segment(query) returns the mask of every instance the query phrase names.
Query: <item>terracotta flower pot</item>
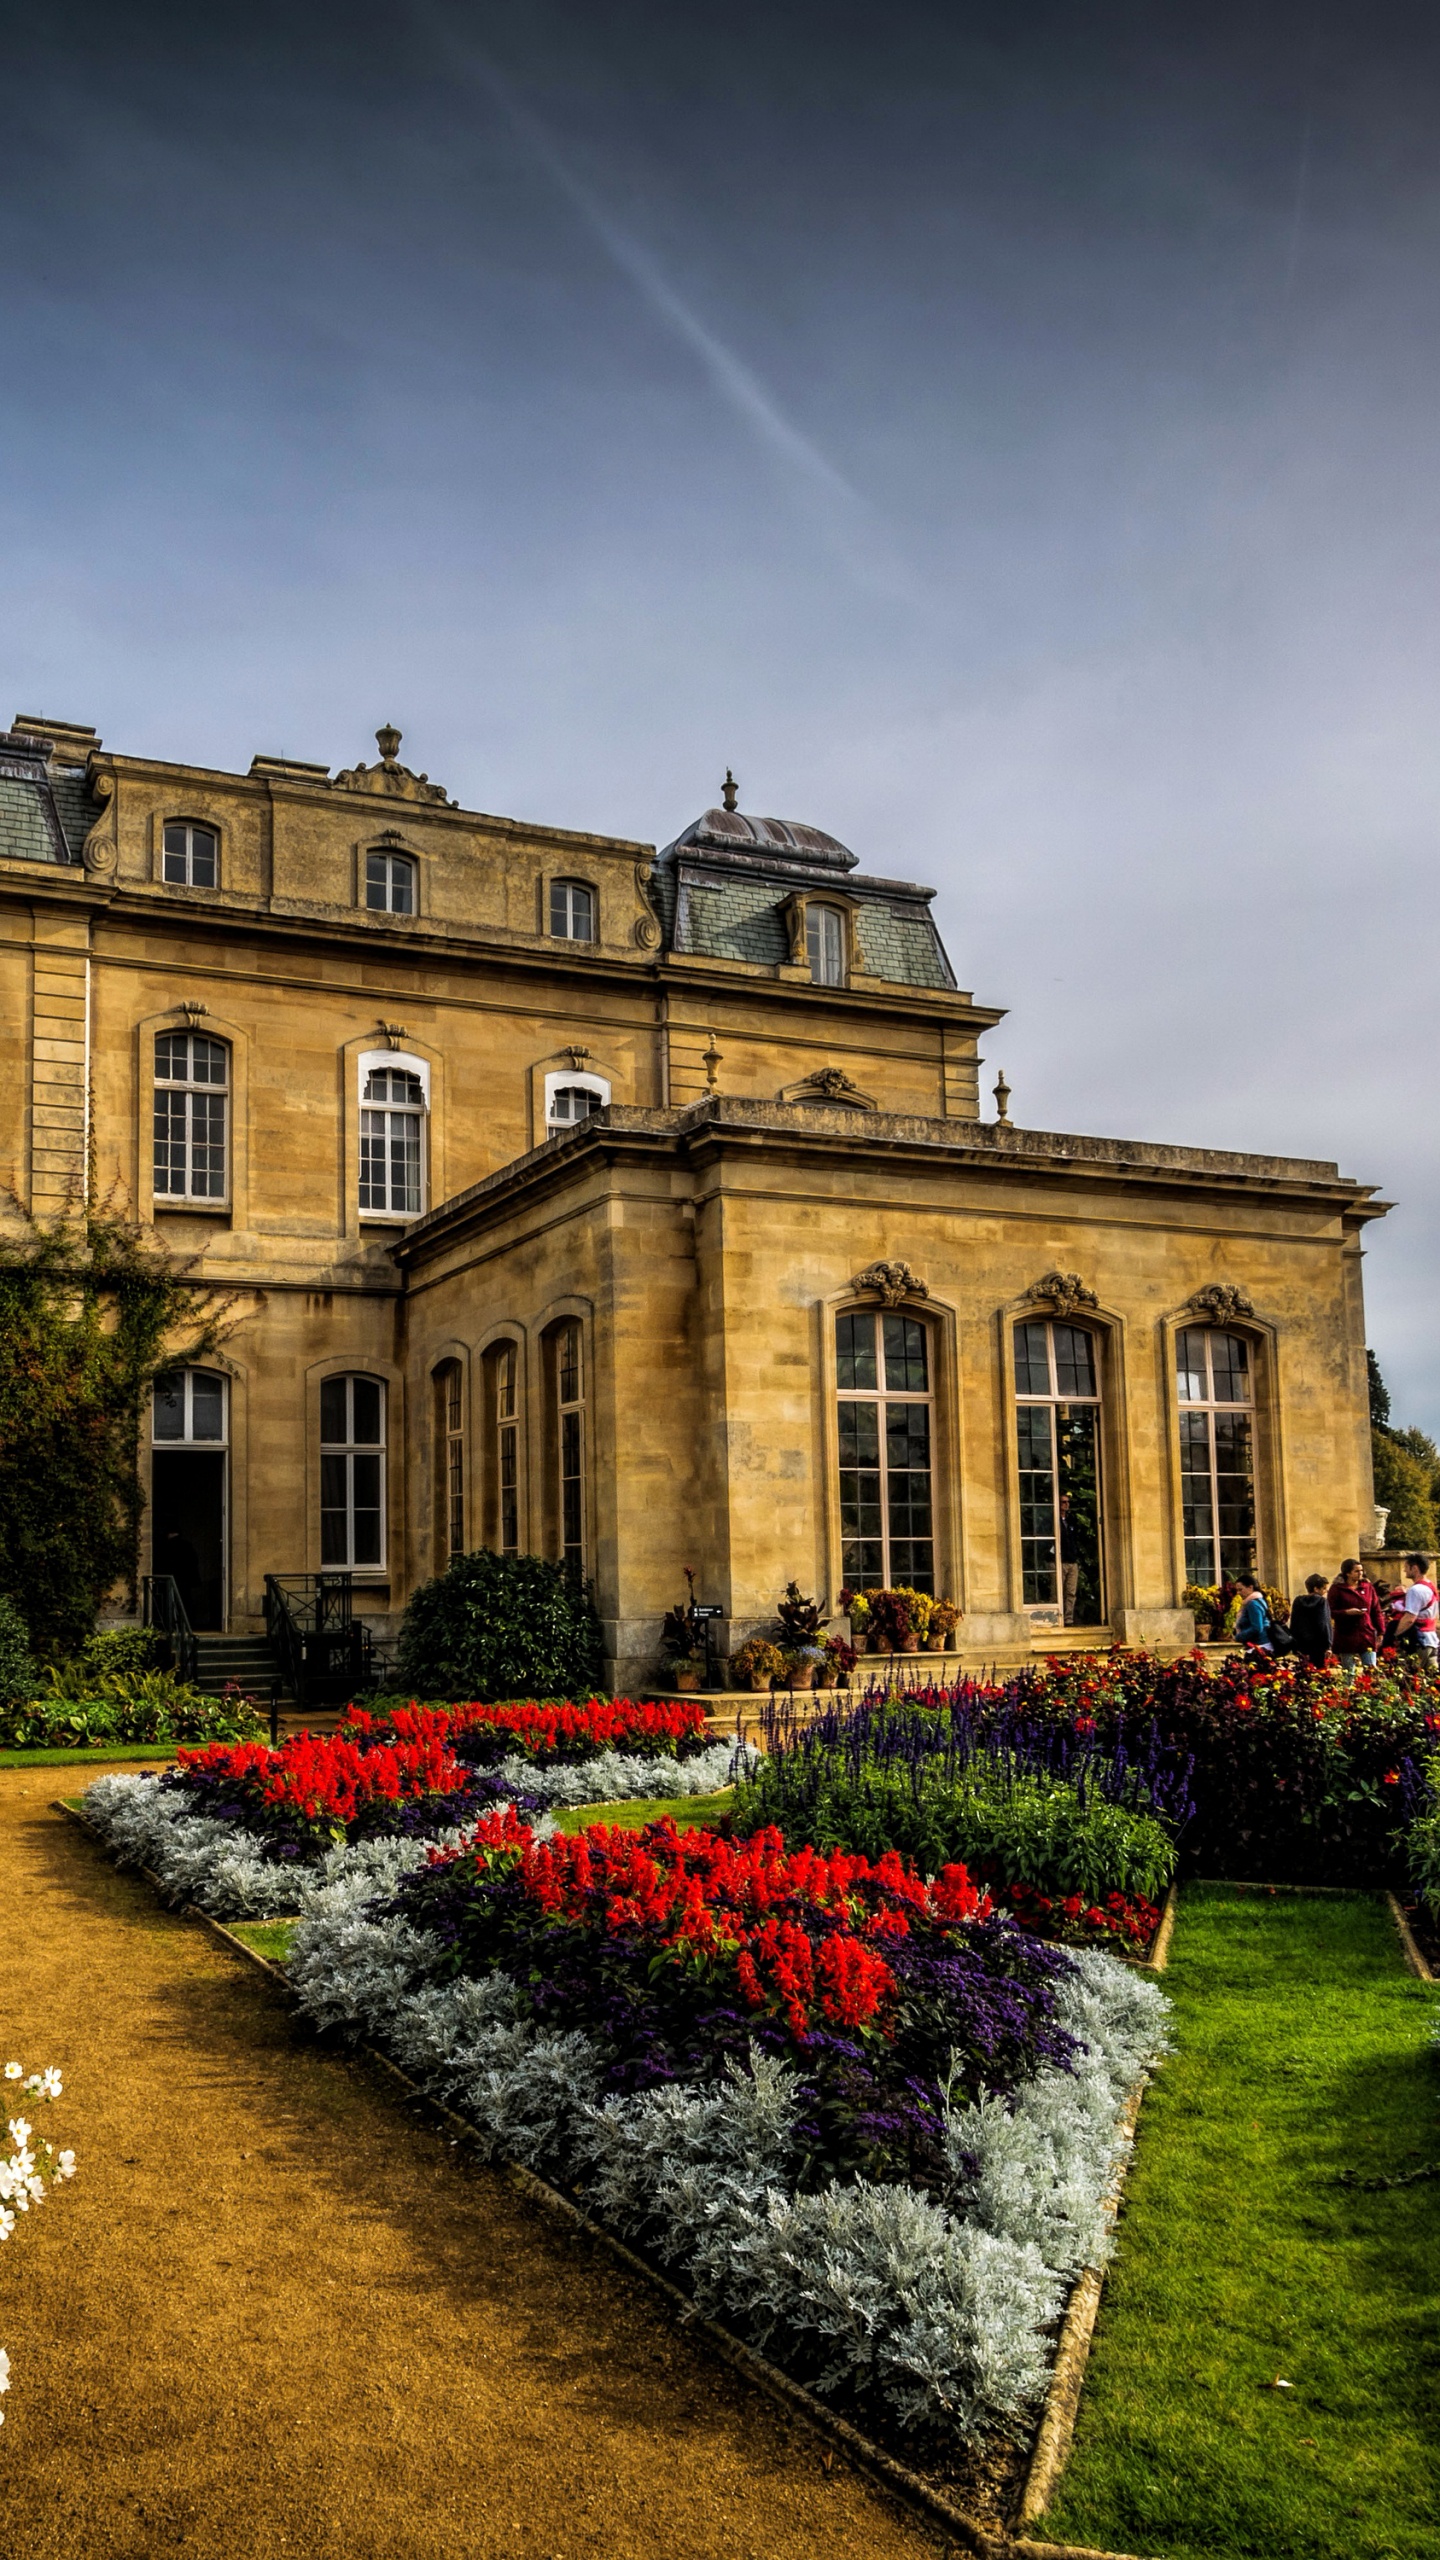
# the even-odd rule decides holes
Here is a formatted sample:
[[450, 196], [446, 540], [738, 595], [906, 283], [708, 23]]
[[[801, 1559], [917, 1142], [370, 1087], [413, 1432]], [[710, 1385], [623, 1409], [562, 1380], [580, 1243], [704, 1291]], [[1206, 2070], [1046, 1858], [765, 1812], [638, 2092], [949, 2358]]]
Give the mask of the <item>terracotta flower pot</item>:
[[919, 1652], [919, 1641], [916, 1635], [912, 1634], [902, 1638], [900, 1649], [906, 1653]]
[[673, 1672], [674, 1688], [683, 1693], [697, 1693], [701, 1691], [704, 1678], [704, 1670], [678, 1667]]
[[757, 1693], [763, 1693], [768, 1692], [771, 1686], [771, 1677], [770, 1673], [756, 1672], [748, 1676], [748, 1686], [751, 1691]]

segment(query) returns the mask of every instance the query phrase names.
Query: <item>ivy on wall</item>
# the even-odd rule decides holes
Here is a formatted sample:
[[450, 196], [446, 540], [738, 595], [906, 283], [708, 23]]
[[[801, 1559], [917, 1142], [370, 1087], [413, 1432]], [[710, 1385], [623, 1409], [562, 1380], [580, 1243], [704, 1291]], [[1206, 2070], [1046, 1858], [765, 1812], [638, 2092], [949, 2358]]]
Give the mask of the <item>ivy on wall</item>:
[[118, 1585], [133, 1599], [143, 1502], [138, 1460], [144, 1405], [156, 1373], [214, 1350], [224, 1309], [204, 1309], [181, 1264], [116, 1218], [96, 1216], [0, 1242], [0, 1591], [14, 1598], [38, 1654], [51, 1656], [76, 1650], [93, 1629], [98, 1607]]

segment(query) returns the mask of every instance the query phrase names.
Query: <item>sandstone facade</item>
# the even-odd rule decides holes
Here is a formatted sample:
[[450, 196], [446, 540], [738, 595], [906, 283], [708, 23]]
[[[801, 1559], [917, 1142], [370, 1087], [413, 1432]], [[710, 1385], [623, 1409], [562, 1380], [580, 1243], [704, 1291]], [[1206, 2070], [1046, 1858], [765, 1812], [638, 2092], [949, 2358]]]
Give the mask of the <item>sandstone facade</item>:
[[[258, 757], [247, 776], [107, 754], [89, 731], [20, 720], [0, 744], [0, 1157], [21, 1208], [38, 1219], [69, 1215], [87, 1191], [157, 1230], [232, 1307], [220, 1408], [191, 1389], [157, 1413], [148, 1571], [187, 1501], [220, 1504], [198, 1613], [240, 1630], [259, 1626], [264, 1574], [350, 1564], [361, 1608], [384, 1622], [458, 1541], [575, 1553], [594, 1577], [618, 1684], [643, 1677], [688, 1563], [731, 1640], [765, 1622], [790, 1575], [832, 1605], [845, 1578], [929, 1579], [961, 1602], [971, 1643], [1043, 1642], [1066, 1610], [1054, 1501], [1069, 1482], [1085, 1529], [1081, 1608], [1130, 1643], [1189, 1633], [1180, 1598], [1212, 1534], [1283, 1586], [1356, 1550], [1371, 1509], [1359, 1232], [1382, 1205], [1332, 1165], [1042, 1133], [979, 1120], [978, 1040], [1001, 1017], [956, 987], [923, 889], [870, 876], [819, 831], [715, 809], [666, 849], [463, 812], [379, 734], [380, 763], [342, 771]], [[901, 1350], [870, 1318], [909, 1320], [906, 1378], [888, 1398], [863, 1363]], [[1232, 1461], [1242, 1423], [1251, 1518]], [[1210, 1531], [1197, 1470], [1209, 1449]]]

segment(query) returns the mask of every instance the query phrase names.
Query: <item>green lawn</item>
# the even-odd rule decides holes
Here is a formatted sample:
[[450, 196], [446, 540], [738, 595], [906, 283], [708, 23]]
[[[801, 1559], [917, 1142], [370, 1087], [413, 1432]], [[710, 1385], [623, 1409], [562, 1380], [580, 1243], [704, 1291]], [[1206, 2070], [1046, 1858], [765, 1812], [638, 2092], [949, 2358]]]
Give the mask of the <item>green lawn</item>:
[[1338, 2184], [1340, 2171], [1387, 2175], [1440, 2159], [1440, 2069], [1426, 2042], [1440, 1994], [1403, 1970], [1394, 1924], [1379, 1898], [1267, 1896], [1218, 1885], [1186, 1889], [1164, 1986], [1175, 2001], [1179, 2048], [1146, 2097], [1116, 2261], [1107, 2280], [1070, 2463], [1037, 2537], [1184, 2560], [1440, 2560], [1440, 2181], [1368, 2193]]
[[224, 1924], [231, 1934], [254, 1952], [282, 1966], [287, 1960], [294, 1933], [299, 1924], [293, 1917], [259, 1922], [229, 1921]]
[[113, 1743], [99, 1746], [0, 1749], [0, 1771], [11, 1768], [76, 1765], [94, 1763], [111, 1765], [135, 1762], [172, 1762], [180, 1745], [173, 1742], [158, 1744]]
[[638, 1829], [662, 1817], [670, 1816], [680, 1828], [711, 1825], [734, 1806], [733, 1788], [716, 1793], [673, 1799], [637, 1799], [607, 1804], [593, 1804], [557, 1810], [556, 1825], [563, 1832], [574, 1833], [597, 1822], [613, 1827]]

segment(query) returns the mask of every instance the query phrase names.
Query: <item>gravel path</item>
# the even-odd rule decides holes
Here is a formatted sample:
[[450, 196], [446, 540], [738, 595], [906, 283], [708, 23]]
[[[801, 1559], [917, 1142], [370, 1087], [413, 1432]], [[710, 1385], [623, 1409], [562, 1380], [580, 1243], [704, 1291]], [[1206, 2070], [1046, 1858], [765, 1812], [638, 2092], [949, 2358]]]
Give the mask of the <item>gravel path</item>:
[[49, 1802], [93, 1774], [41, 1769], [0, 1773], [0, 1870], [6, 1882], [0, 2013], [4, 2058], [62, 2068], [67, 2093], [41, 2125], [79, 2152], [80, 2172], [0, 2254], [0, 2336], [15, 2369], [0, 2441], [0, 2548], [36, 2560], [178, 2552], [211, 2558], [495, 2560], [643, 2560], [917, 2560], [941, 2545], [838, 2463], [827, 2478], [816, 2441], [697, 2350], [586, 2244], [557, 2234], [490, 2173], [461, 2163], [359, 2067], [298, 2039], [282, 2002], [195, 1925], [159, 1910], [140, 1880], [122, 1875]]

